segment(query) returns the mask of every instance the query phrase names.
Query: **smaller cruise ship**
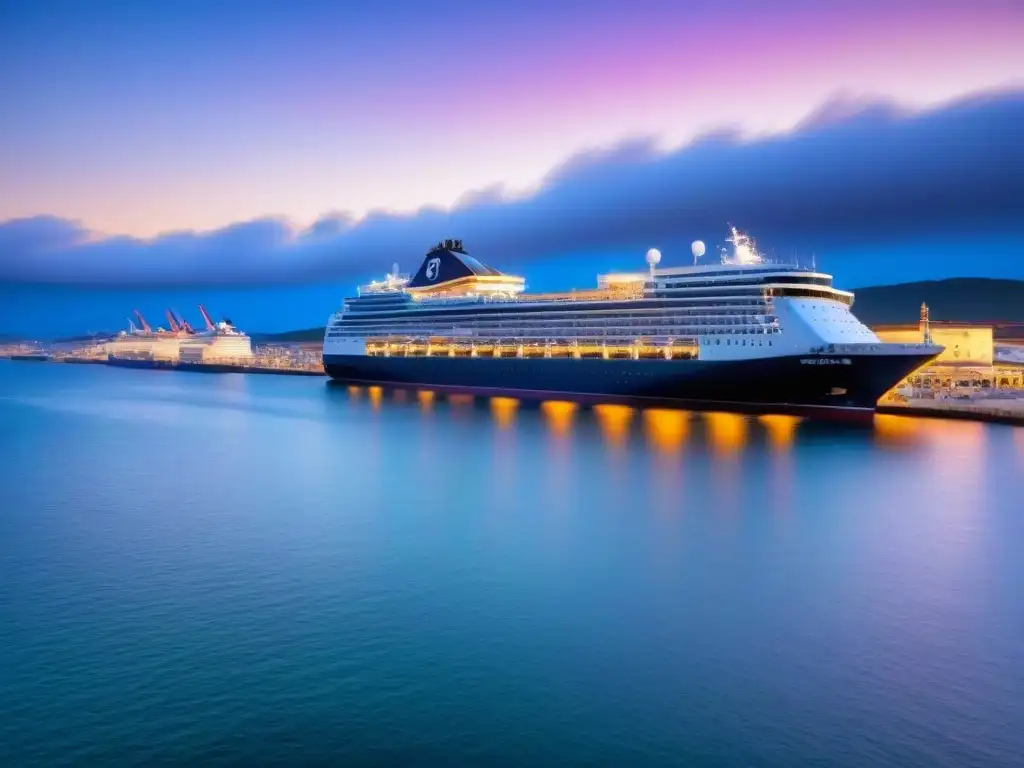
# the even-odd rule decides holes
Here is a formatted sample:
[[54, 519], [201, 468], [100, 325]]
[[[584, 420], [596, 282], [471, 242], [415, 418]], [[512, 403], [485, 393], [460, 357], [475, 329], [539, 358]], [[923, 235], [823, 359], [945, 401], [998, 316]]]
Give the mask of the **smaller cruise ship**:
[[444, 240], [430, 249], [412, 278], [395, 272], [359, 288], [328, 321], [323, 348], [324, 370], [337, 381], [543, 398], [557, 396], [577, 399], [663, 401], [685, 407], [813, 412], [825, 410], [873, 411], [880, 397], [913, 371], [936, 357], [943, 348], [931, 343], [884, 343], [851, 312], [854, 294], [834, 287], [831, 275], [793, 264], [777, 264], [764, 259], [751, 238], [732, 229], [727, 248], [711, 263], [699, 263], [706, 251], [703, 242], [693, 243], [693, 265], [660, 267], [661, 255], [655, 248], [647, 252], [648, 271], [600, 275], [595, 288], [554, 293], [528, 293], [522, 277], [503, 273], [469, 255], [461, 240]]
[[171, 310], [167, 310], [168, 329], [151, 327], [139, 311], [134, 311], [138, 324], [130, 319], [128, 331], [122, 331], [102, 346], [110, 364], [130, 364], [134, 367], [144, 367], [148, 363], [165, 367], [182, 363], [211, 364], [227, 362], [244, 363], [253, 361], [253, 353], [250, 336], [237, 329], [227, 318], [216, 323], [201, 304], [199, 308], [205, 324], [205, 329], [196, 330], [178, 314]]

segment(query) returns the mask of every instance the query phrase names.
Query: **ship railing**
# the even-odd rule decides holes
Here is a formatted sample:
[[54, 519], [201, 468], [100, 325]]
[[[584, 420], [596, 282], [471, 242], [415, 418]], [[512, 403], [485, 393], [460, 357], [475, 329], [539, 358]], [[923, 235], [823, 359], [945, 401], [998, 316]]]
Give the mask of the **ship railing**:
[[644, 298], [643, 289], [631, 290], [609, 288], [605, 289], [581, 290], [576, 292], [543, 294], [483, 295], [450, 296], [438, 295], [417, 295], [415, 302], [434, 305], [465, 304], [550, 303], [587, 302], [606, 300], [634, 300]]
[[408, 275], [399, 275], [397, 276], [389, 275], [384, 281], [371, 281], [370, 283], [361, 285], [357, 287], [357, 295], [370, 294], [393, 293], [402, 292], [410, 279]]
[[450, 336], [455, 335], [493, 339], [498, 338], [544, 338], [558, 336], [570, 338], [602, 338], [623, 336], [628, 337], [651, 335], [674, 337], [730, 335], [763, 336], [780, 333], [781, 329], [777, 322], [714, 325], [694, 322], [629, 324], [623, 323], [584, 326], [558, 325], [538, 321], [538, 324], [520, 325], [512, 332], [508, 326], [487, 326], [464, 330], [439, 325], [401, 328], [382, 324], [362, 326], [355, 325], [342, 329], [336, 329], [328, 334], [328, 338], [351, 336], [368, 337], [400, 336], [405, 337]]
[[[663, 313], [678, 317], [698, 317], [705, 316], [726, 319], [742, 318], [744, 313], [753, 311], [757, 315], [773, 315], [773, 307], [759, 298], [751, 297], [730, 297], [710, 296], [686, 299], [686, 303], [674, 305], [668, 307], [646, 306], [637, 300], [638, 306], [616, 311], [656, 314]], [[342, 322], [369, 321], [380, 315], [394, 315], [395, 309], [375, 310], [377, 309], [335, 314], [329, 326], [334, 327]], [[463, 306], [474, 308], [489, 303], [481, 299], [467, 300], [450, 298], [445, 300], [430, 299], [430, 309], [434, 308], [434, 301], [441, 305]], [[562, 316], [565, 312], [564, 308], [556, 310], [554, 308], [531, 313], [529, 317], [540, 316], [544, 314]], [[578, 301], [580, 314], [590, 315], [595, 308], [582, 306], [594, 300]], [[528, 304], [532, 302], [515, 299], [507, 303], [514, 304]], [[509, 316], [518, 315], [518, 309], [509, 309]], [[566, 301], [561, 304], [571, 304], [573, 301]], [[548, 303], [539, 300], [538, 304]], [[411, 306], [415, 308], [419, 302]]]

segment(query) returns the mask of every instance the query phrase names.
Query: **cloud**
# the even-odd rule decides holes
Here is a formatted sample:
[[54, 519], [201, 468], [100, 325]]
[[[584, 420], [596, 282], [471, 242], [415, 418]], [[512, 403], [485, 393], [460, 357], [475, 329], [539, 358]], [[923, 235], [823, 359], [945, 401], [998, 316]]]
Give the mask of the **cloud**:
[[239, 223], [215, 231], [169, 233], [151, 240], [100, 236], [76, 222], [43, 216], [0, 223], [0, 281], [124, 285], [188, 285], [259, 284], [359, 277], [386, 269], [396, 260], [411, 271], [428, 245], [444, 237], [460, 237], [475, 255], [498, 266], [516, 268], [528, 261], [563, 255], [645, 247], [722, 234], [728, 221], [754, 233], [763, 244], [802, 242], [884, 242], [888, 239], [992, 225], [1012, 228], [1024, 214], [1024, 149], [1017, 130], [1024, 122], [1024, 90], [972, 98], [914, 115], [886, 103], [843, 98], [822, 106], [790, 133], [751, 141], [725, 129], [666, 153], [651, 139], [633, 139], [616, 146], [580, 153], [551, 171], [535, 192], [515, 198], [499, 187], [467, 193], [452, 209], [426, 208], [410, 214], [377, 212], [358, 220], [345, 213], [328, 214], [304, 230], [274, 217]]

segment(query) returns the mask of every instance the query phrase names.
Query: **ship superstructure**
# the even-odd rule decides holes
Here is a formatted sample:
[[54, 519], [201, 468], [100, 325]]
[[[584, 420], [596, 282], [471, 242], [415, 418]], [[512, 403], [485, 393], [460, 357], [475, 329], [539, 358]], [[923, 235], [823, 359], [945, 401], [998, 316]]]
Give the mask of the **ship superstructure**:
[[527, 293], [523, 278], [502, 273], [470, 256], [459, 240], [445, 240], [432, 248], [412, 278], [394, 273], [360, 288], [329, 321], [323, 346], [326, 373], [343, 381], [503, 392], [662, 399], [712, 405], [798, 405], [810, 407], [872, 408], [882, 393], [942, 350], [933, 344], [885, 344], [852, 314], [853, 294], [833, 287], [831, 275], [805, 267], [767, 262], [749, 237], [733, 230], [717, 263], [698, 263], [705, 247], [694, 243], [694, 265], [662, 268], [660, 252], [648, 251], [648, 271], [599, 275], [597, 288], [557, 293]]

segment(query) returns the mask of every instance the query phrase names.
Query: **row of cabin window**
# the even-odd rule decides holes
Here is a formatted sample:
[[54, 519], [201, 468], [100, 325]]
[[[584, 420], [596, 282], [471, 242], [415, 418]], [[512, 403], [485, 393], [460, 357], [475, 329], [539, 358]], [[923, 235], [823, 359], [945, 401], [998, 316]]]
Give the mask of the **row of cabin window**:
[[[823, 278], [799, 276], [782, 276], [772, 275], [754, 279], [748, 278], [744, 280], [723, 282], [715, 281], [690, 281], [683, 279], [670, 279], [658, 283], [657, 287], [672, 288], [713, 288], [717, 289], [726, 288], [757, 287], [781, 283], [810, 285], [828, 287], [832, 286], [831, 279]], [[727, 276], [732, 276], [737, 273], [733, 273]]]
[[[619, 315], [625, 317], [643, 316], [650, 313], [659, 312], [680, 316], [689, 316], [709, 314], [722, 314], [730, 316], [769, 314], [771, 307], [762, 302], [743, 302], [721, 301], [711, 305], [671, 306], [619, 311]], [[546, 311], [510, 311], [498, 313], [492, 312], [463, 314], [458, 316], [477, 318], [484, 320], [517, 320], [536, 319], [541, 315], [554, 315], [559, 317], [590, 316], [595, 312], [615, 312], [615, 310], [579, 310]], [[402, 310], [402, 314], [409, 314], [408, 320], [421, 321], [426, 318], [435, 319], [443, 319], [447, 312], [431, 313], [418, 310]], [[369, 310], [348, 311], [347, 316], [372, 318], [375, 314], [396, 313], [399, 309], [383, 311]]]
[[[603, 338], [619, 336], [654, 335], [692, 336], [726, 333], [731, 335], [764, 336], [779, 333], [780, 329], [772, 327], [744, 328], [732, 328], [728, 330], [717, 328], [702, 330], [697, 326], [663, 326], [630, 326], [627, 333], [622, 333], [620, 327], [609, 327], [601, 329], [605, 333], [568, 333], [577, 329], [541, 328], [533, 329], [477, 329], [473, 336], [483, 338], [499, 338], [514, 337], [519, 338], [546, 337], [558, 332], [576, 337], [591, 338]], [[382, 335], [444, 335], [451, 332], [454, 328], [408, 328], [389, 326], [378, 326], [333, 330], [327, 333], [328, 338], [351, 336]], [[509, 334], [509, 330], [517, 330]]]
[[[704, 345], [711, 345], [713, 339], [706, 338], [702, 338], [701, 343]], [[747, 346], [747, 340], [743, 338], [742, 342], [738, 340], [735, 345], [738, 346]], [[718, 338], [713, 340], [715, 345], [721, 345], [722, 339]], [[764, 346], [765, 344], [764, 340], [758, 340], [757, 346]], [[726, 339], [726, 345], [732, 345], [732, 339]], [[767, 345], [769, 346], [773, 346], [772, 340], [768, 338]], [[754, 347], [754, 341], [752, 338], [749, 345]]]
[[[579, 328], [631, 327], [678, 326], [681, 320], [691, 324], [695, 318], [691, 316], [667, 316], [652, 322], [654, 318], [642, 316], [612, 316], [603, 318], [562, 318], [555, 320], [540, 318], [531, 318], [514, 321], [510, 319], [492, 320], [473, 319], [472, 326], [480, 330], [528, 327], [533, 326]], [[350, 327], [374, 328], [379, 327], [440, 327], [445, 321], [439, 318], [434, 321], [440, 325], [428, 325], [421, 319], [413, 318], [381, 322], [368, 319], [351, 318], [344, 322]], [[715, 326], [740, 326], [763, 327], [751, 319], [757, 315], [751, 313], [747, 315], [719, 317], [706, 315], [698, 325]], [[455, 325], [454, 319], [448, 321]]]

